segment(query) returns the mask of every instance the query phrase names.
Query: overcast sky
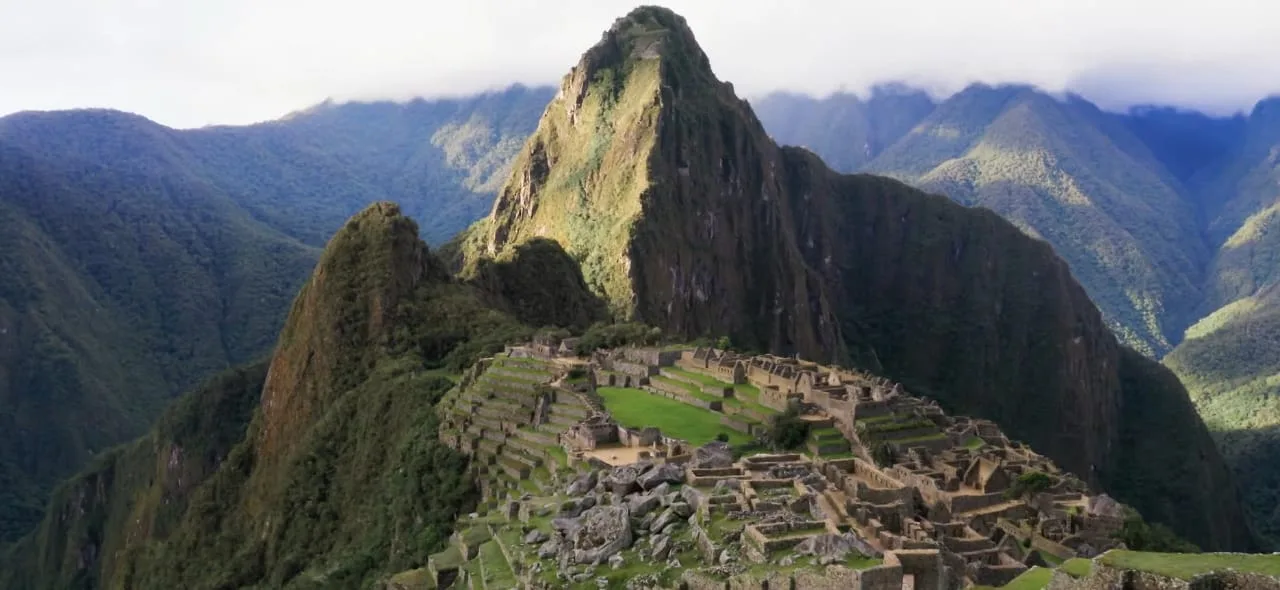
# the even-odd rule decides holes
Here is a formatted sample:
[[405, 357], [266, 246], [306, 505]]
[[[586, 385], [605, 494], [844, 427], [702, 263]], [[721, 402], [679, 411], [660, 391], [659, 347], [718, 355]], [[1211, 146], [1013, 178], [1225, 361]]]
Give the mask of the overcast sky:
[[[555, 83], [613, 21], [637, 3], [611, 0], [198, 0], [0, 0], [0, 114], [23, 110], [103, 106], [136, 112], [165, 124], [183, 127], [268, 120], [331, 97], [341, 100], [460, 94], [509, 85]], [[666, 5], [685, 15], [719, 75], [748, 97], [779, 89], [822, 95], [841, 89], [857, 92], [880, 81], [901, 80], [945, 94], [973, 81], [1032, 83], [1050, 91], [1075, 90], [1113, 110], [1135, 103], [1158, 102], [1222, 113], [1248, 109], [1255, 101], [1280, 89], [1280, 3], [1272, 0], [1222, 0], [1195, 2], [1176, 0], [790, 0], [669, 0]]]

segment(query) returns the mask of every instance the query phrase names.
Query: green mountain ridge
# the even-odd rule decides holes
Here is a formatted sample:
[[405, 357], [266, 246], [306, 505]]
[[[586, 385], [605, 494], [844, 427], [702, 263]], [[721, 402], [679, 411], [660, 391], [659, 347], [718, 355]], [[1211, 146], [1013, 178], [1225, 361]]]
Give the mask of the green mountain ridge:
[[[772, 105], [765, 125], [781, 130], [781, 141], [812, 146], [832, 162], [853, 156], [864, 164], [848, 170], [886, 173], [967, 204], [991, 208], [1033, 236], [1048, 241], [1066, 261], [1121, 339], [1152, 356], [1159, 357], [1183, 379], [1241, 481], [1272, 481], [1271, 468], [1257, 460], [1272, 443], [1280, 349], [1272, 335], [1276, 255], [1274, 224], [1280, 183], [1276, 155], [1280, 140], [1280, 98], [1261, 101], [1250, 114], [1221, 119], [1169, 108], [1146, 107], [1119, 114], [1103, 113], [1079, 97], [1053, 98], [1028, 87], [977, 85], [948, 99], [871, 160], [864, 159], [861, 134], [795, 125], [791, 119], [812, 111], [833, 112], [857, 106], [848, 97], [832, 96], [820, 108], [803, 101]], [[1280, 533], [1273, 500], [1265, 485], [1247, 487], [1259, 529], [1274, 538]]]
[[[464, 269], [534, 238], [554, 239], [581, 264], [586, 281], [620, 317], [638, 319], [685, 338], [725, 334], [741, 346], [872, 368], [936, 399], [954, 411], [994, 419], [1062, 465], [1207, 547], [1251, 546], [1251, 537], [1230, 476], [1177, 379], [1165, 369], [1118, 344], [1085, 293], [1046, 243], [1032, 239], [988, 210], [967, 208], [885, 178], [832, 173], [812, 152], [773, 145], [749, 106], [715, 77], [683, 20], [661, 9], [641, 9], [618, 22], [566, 77], [487, 218], [474, 225], [457, 243]], [[1113, 206], [1148, 214], [1156, 232], [1168, 229], [1151, 205], [1120, 201]], [[1019, 100], [1015, 91], [988, 109], [995, 118]], [[948, 149], [965, 151], [977, 138], [954, 137]], [[1184, 259], [1152, 267], [1186, 267]], [[1182, 438], [1170, 445], [1169, 431]]]
[[271, 349], [291, 299], [328, 238], [345, 220], [370, 202], [393, 195], [432, 224], [422, 234], [443, 241], [486, 209], [513, 153], [538, 120], [527, 108], [543, 108], [551, 90], [520, 87], [458, 100], [324, 105], [282, 121], [245, 127], [172, 130], [135, 115], [103, 110], [22, 113], [0, 118], [0, 265], [6, 276], [0, 289], [0, 440], [0, 544], [14, 539], [36, 524], [51, 486], [86, 464], [90, 456], [143, 433], [171, 397], [219, 371], [253, 360]]
[[[419, 228], [392, 203], [375, 203], [349, 221], [330, 242], [310, 278], [296, 298], [271, 361], [216, 378], [172, 407], [149, 436], [99, 457], [86, 472], [60, 487], [40, 528], [14, 547], [0, 567], [0, 588], [85, 588], [360, 587], [383, 575], [421, 563], [444, 542], [455, 518], [473, 497], [465, 458], [437, 441], [435, 402], [454, 384], [446, 377], [501, 349], [504, 342], [527, 339], [532, 331], [486, 303], [486, 297], [474, 286], [455, 280], [419, 237]], [[521, 309], [535, 317], [557, 312], [534, 304]], [[557, 253], [544, 251], [528, 257], [547, 264]], [[562, 292], [547, 303], [583, 298]]]

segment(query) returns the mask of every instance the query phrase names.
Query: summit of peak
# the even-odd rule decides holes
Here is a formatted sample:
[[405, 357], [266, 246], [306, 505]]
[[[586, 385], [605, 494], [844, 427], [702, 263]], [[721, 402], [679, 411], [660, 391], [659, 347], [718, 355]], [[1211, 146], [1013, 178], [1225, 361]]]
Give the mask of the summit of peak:
[[575, 80], [593, 81], [599, 71], [614, 69], [626, 72], [634, 68], [637, 63], [656, 60], [663, 64], [667, 75], [682, 78], [692, 75], [714, 80], [709, 60], [702, 50], [684, 17], [665, 7], [648, 5], [638, 7], [626, 15], [615, 20], [611, 27], [603, 33], [600, 41], [585, 53], [566, 81], [569, 85]]

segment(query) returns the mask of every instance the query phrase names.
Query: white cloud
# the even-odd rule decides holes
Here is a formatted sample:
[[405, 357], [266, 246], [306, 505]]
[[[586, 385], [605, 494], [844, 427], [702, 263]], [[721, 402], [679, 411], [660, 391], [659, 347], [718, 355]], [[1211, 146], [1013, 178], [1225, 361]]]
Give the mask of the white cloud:
[[[270, 119], [327, 98], [400, 98], [465, 93], [513, 83], [555, 83], [616, 18], [635, 6], [614, 0], [366, 0], [358, 3], [327, 0], [0, 0], [0, 112], [92, 106], [126, 109], [178, 127]], [[1280, 8], [1269, 0], [1221, 0], [1213, 4], [1168, 0], [917, 0], [913, 2], [718, 0], [670, 0], [667, 5], [685, 15], [717, 72], [747, 95], [782, 89], [824, 94], [840, 89], [859, 91], [879, 81], [901, 80], [947, 93], [973, 81], [1033, 83], [1053, 92], [1072, 88], [1112, 109], [1139, 102], [1161, 102], [1225, 113], [1245, 108], [1280, 87]]]

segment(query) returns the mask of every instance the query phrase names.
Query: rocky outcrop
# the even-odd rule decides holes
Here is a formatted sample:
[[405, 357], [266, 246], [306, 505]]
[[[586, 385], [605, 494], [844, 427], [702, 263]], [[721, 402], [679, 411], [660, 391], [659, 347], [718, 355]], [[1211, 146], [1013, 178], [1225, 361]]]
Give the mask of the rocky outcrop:
[[623, 549], [630, 547], [633, 539], [631, 524], [628, 512], [623, 506], [597, 506], [585, 512], [581, 518], [581, 525], [571, 534], [573, 562], [579, 564], [596, 564], [604, 562]]
[[[1064, 262], [1048, 247], [986, 209], [969, 209], [886, 178], [834, 173], [809, 151], [774, 145], [747, 104], [715, 76], [684, 20], [666, 9], [644, 7], [619, 20], [571, 71], [518, 160], [491, 213], [463, 239], [462, 255], [469, 268], [536, 238], [554, 239], [581, 264], [584, 278], [619, 317], [636, 318], [683, 336], [726, 335], [741, 346], [867, 367], [943, 403], [950, 411], [991, 419], [1083, 478], [1206, 547], [1248, 548], [1253, 543], [1230, 476], [1182, 388], [1156, 364], [1120, 346]], [[1184, 444], [1160, 450], [1142, 444], [1170, 431], [1186, 432]], [[1174, 409], [1157, 422], [1142, 417], [1152, 404]], [[1163, 481], [1172, 466], [1185, 464], [1171, 482]]]

